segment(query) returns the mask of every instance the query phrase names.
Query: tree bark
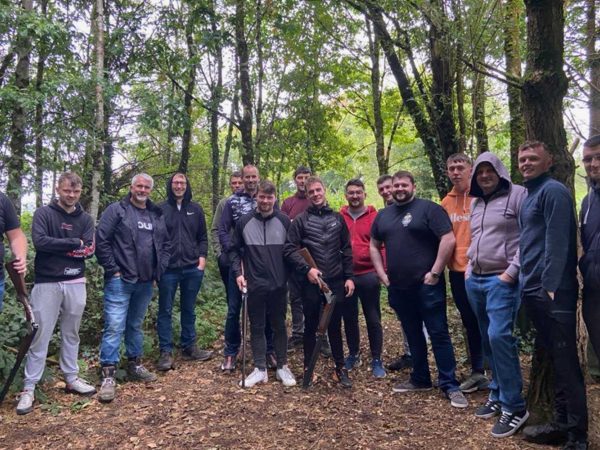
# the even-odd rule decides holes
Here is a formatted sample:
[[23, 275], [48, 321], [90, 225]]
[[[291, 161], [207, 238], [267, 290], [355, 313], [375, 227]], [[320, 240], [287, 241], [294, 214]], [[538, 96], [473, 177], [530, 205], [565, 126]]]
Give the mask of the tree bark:
[[[210, 131], [211, 153], [212, 167], [211, 178], [212, 200], [211, 206], [213, 214], [220, 199], [219, 182], [219, 176], [220, 168], [219, 159], [220, 155], [219, 136], [219, 110], [222, 98], [223, 82], [223, 66], [222, 43], [220, 38], [212, 51], [216, 64], [216, 82], [210, 88], [211, 92], [210, 105]], [[209, 6], [211, 33], [216, 37], [219, 31], [219, 26], [216, 14], [214, 0], [210, 0]]]
[[249, 52], [246, 38], [245, 21], [245, 0], [236, 0], [235, 5], [235, 36], [236, 52], [239, 76], [240, 98], [242, 109], [242, 114], [239, 122], [239, 126], [242, 142], [242, 161], [244, 165], [255, 163], [252, 133], [253, 122], [252, 111], [252, 94], [250, 78], [249, 57]]
[[190, 155], [190, 151], [193, 120], [193, 108], [192, 104], [193, 100], [193, 93], [195, 89], [197, 64], [196, 59], [196, 51], [193, 33], [194, 27], [194, 15], [191, 10], [192, 6], [189, 6], [185, 32], [188, 54], [188, 80], [184, 94], [184, 127], [182, 135], [182, 144], [181, 153], [178, 171], [187, 175]]
[[[43, 122], [44, 114], [44, 102], [41, 95], [42, 88], [44, 81], [45, 64], [48, 52], [45, 43], [40, 40], [39, 44], [35, 89], [39, 96], [35, 110], [34, 128], [35, 132], [35, 175], [34, 188], [36, 196], [36, 208], [43, 206], [43, 188], [44, 160], [44, 126]], [[47, 10], [47, 0], [42, 0], [40, 7], [41, 14], [45, 17]]]
[[[457, 139], [458, 151], [462, 153], [466, 152], [467, 146], [467, 134], [465, 113], [464, 106], [465, 101], [464, 86], [464, 46], [461, 38], [459, 38], [456, 45], [455, 69], [454, 69], [456, 85], [456, 101], [458, 128], [458, 135]], [[452, 6], [454, 15], [456, 18], [457, 29], [461, 30], [464, 28], [461, 8], [459, 4], [457, 4], [456, 0], [452, 0]]]
[[485, 152], [489, 151], [488, 137], [487, 132], [485, 112], [485, 79], [484, 75], [474, 71], [473, 76], [473, 85], [472, 102], [476, 147], [478, 155]]
[[589, 125], [589, 136], [600, 134], [600, 55], [596, 47], [597, 34], [596, 19], [596, 0], [586, 0], [586, 53], [587, 61], [590, 72], [590, 76]]

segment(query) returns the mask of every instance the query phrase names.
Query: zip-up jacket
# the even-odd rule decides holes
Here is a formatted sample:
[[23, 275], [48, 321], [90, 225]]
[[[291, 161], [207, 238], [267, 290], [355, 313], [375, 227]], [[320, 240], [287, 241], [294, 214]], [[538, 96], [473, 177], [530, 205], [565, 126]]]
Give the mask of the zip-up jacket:
[[284, 200], [281, 206], [281, 211], [285, 214], [293, 221], [298, 215], [306, 210], [310, 205], [310, 201], [307, 197], [305, 193], [301, 191], [297, 191], [294, 195], [289, 197]]
[[456, 241], [456, 245], [448, 266], [451, 271], [461, 272], [465, 272], [468, 264], [466, 253], [471, 241], [470, 224], [469, 225], [470, 215], [470, 205], [472, 198], [468, 192], [459, 194], [454, 187], [441, 202], [441, 206], [446, 210], [451, 221]]
[[198, 264], [199, 257], [206, 257], [208, 248], [207, 228], [203, 208], [197, 203], [191, 201], [192, 195], [189, 181], [186, 176], [187, 186], [180, 208], [178, 208], [176, 199], [173, 193], [171, 183], [173, 177], [170, 177], [167, 183], [168, 200], [159, 205], [163, 212], [165, 222], [171, 242], [171, 251], [168, 269], [175, 269]]
[[249, 291], [254, 292], [258, 291], [267, 292], [286, 288], [288, 273], [283, 253], [283, 248], [290, 223], [289, 218], [279, 211], [275, 211], [265, 218], [257, 211], [243, 216], [237, 223], [232, 236], [229, 255], [232, 262], [231, 267], [236, 278], [242, 274], [241, 261], [244, 265], [244, 275], [247, 281]]
[[69, 213], [59, 206], [55, 199], [49, 204], [39, 208], [34, 213], [32, 224], [32, 240], [36, 251], [34, 267], [35, 283], [61, 282], [84, 277], [85, 273], [85, 259], [91, 257], [95, 250], [94, 225], [92, 217], [84, 211], [78, 202], [73, 212]]
[[572, 197], [564, 185], [553, 179], [551, 179], [547, 173], [524, 183], [529, 193], [522, 205], [519, 218], [521, 228], [520, 245], [521, 269], [521, 283], [523, 292], [532, 292], [542, 288], [549, 292], [555, 292], [560, 289], [564, 290], [577, 289], [576, 270], [576, 227]]
[[[519, 242], [520, 230], [518, 220], [523, 202], [527, 195], [527, 190], [523, 187], [512, 183], [507, 169], [497, 157], [492, 152], [485, 152], [478, 157], [473, 166], [471, 181], [470, 193], [474, 198], [471, 205], [470, 227], [471, 235], [471, 243], [467, 251], [468, 262], [467, 271], [482, 275], [497, 274], [505, 272], [515, 280], [519, 277], [520, 264], [519, 259]], [[491, 195], [485, 196], [477, 182], [476, 176], [477, 168], [483, 163], [490, 163], [500, 179], [498, 187]]]
[[240, 191], [231, 195], [226, 202], [222, 212], [218, 230], [218, 234], [222, 252], [229, 253], [229, 246], [232, 232], [236, 224], [241, 217], [255, 210], [256, 208], [256, 198], [252, 196], [244, 191]]
[[[130, 201], [130, 193], [122, 199], [109, 205], [103, 213], [98, 224], [96, 235], [96, 255], [105, 272], [105, 278], [109, 278], [119, 271], [123, 280], [133, 283], [138, 282], [137, 259], [137, 237], [138, 231], [134, 207]], [[155, 279], [159, 280], [169, 264], [170, 256], [170, 242], [163, 215], [162, 209], [149, 200], [145, 204], [153, 225], [153, 241], [156, 263], [153, 269]]]
[[370, 235], [372, 223], [377, 215], [377, 211], [372, 205], [368, 205], [366, 209], [358, 218], [354, 219], [349, 213], [349, 205], [345, 205], [340, 209], [340, 213], [344, 219], [350, 235], [353, 261], [353, 271], [354, 275], [359, 275], [374, 272], [375, 268], [371, 260], [369, 249], [370, 245]]
[[284, 255], [297, 273], [305, 277], [309, 270], [309, 266], [297, 251], [302, 248], [307, 248], [326, 280], [342, 280], [352, 279], [353, 274], [352, 265], [352, 251], [348, 229], [341, 215], [326, 205], [320, 208], [311, 206], [294, 220], [290, 227], [284, 248]]
[[586, 289], [600, 289], [600, 186], [595, 183], [591, 183], [588, 194], [583, 198], [580, 214], [581, 239], [584, 253], [579, 261], [579, 265], [584, 281]]

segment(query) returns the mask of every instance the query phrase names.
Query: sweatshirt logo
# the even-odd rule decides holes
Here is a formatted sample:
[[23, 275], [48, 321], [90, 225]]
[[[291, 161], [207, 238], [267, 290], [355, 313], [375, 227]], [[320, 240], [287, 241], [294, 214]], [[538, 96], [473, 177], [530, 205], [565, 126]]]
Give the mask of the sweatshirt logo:
[[62, 222], [60, 227], [61, 229], [71, 231], [73, 230], [73, 225], [68, 223], [66, 223]]
[[81, 273], [81, 269], [79, 268], [72, 268], [66, 267], [64, 270], [64, 275], [67, 276], [75, 276], [80, 274]]
[[449, 216], [452, 223], [459, 222], [469, 222], [470, 220], [470, 213], [462, 214], [453, 213], [449, 215]]
[[402, 223], [403, 226], [406, 227], [411, 223], [413, 217], [412, 217], [411, 213], [407, 213], [403, 218], [401, 223]]
[[138, 221], [138, 229], [142, 229], [146, 230], [151, 231], [153, 230], [153, 226], [151, 222], [146, 223], [141, 221]]
[[193, 212], [189, 212], [188, 210], [187, 214], [188, 216], [196, 214]]

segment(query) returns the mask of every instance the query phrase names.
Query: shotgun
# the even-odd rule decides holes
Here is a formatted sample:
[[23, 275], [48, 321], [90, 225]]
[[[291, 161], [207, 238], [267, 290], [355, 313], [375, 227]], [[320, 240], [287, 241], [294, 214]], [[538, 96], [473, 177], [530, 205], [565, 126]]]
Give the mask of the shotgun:
[[19, 274], [13, 265], [15, 260], [6, 263], [6, 268], [10, 278], [16, 289], [17, 299], [23, 306], [28, 330], [27, 334], [22, 340], [19, 347], [15, 363], [0, 394], [0, 402], [1, 404], [7, 394], [11, 384], [24, 358], [27, 353], [38, 330], [39, 326], [35, 321], [35, 318], [29, 302], [27, 290], [25, 283], [24, 274]]
[[[322, 344], [326, 338], [327, 329], [333, 313], [336, 301], [335, 297], [329, 287], [320, 276], [318, 282], [319, 288], [325, 299], [325, 303], [321, 311], [319, 322], [316, 333], [316, 340], [314, 348], [310, 358], [309, 363], [304, 372], [303, 381], [303, 388], [307, 388], [311, 385], [313, 373], [320, 353], [320, 349]], [[316, 264], [307, 248], [303, 248], [297, 251], [311, 268], [317, 268]]]

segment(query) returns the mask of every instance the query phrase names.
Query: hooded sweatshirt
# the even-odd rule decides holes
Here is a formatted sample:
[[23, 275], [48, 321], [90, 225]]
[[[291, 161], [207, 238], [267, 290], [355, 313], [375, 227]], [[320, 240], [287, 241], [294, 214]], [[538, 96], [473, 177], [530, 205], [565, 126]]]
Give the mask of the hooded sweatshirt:
[[[520, 267], [519, 258], [519, 240], [520, 232], [518, 220], [522, 204], [527, 194], [525, 188], [512, 183], [508, 171], [496, 155], [490, 152], [485, 152], [478, 157], [474, 164], [471, 179], [470, 195], [476, 198], [471, 203], [471, 217], [470, 221], [471, 235], [471, 243], [467, 252], [468, 262], [467, 273], [473, 272], [481, 275], [506, 273], [517, 281]], [[476, 175], [478, 166], [486, 162], [492, 165], [500, 180], [496, 191], [489, 196], [485, 196], [477, 181]]]
[[169, 269], [175, 269], [193, 265], [197, 266], [200, 257], [206, 257], [208, 248], [207, 228], [203, 208], [197, 203], [191, 201], [192, 193], [189, 180], [186, 175], [186, 189], [180, 209], [172, 189], [172, 183], [173, 175], [166, 182], [167, 201], [159, 205], [162, 209], [171, 244], [171, 254], [168, 266]]
[[349, 205], [345, 205], [340, 209], [340, 213], [344, 219], [350, 234], [353, 262], [353, 269], [354, 275], [361, 275], [367, 273], [374, 272], [375, 268], [371, 260], [369, 251], [370, 243], [370, 236], [371, 226], [377, 215], [377, 211], [372, 205], [368, 205], [365, 211], [358, 218], [354, 219], [349, 213]]
[[588, 193], [583, 199], [580, 214], [580, 219], [581, 239], [584, 253], [579, 262], [581, 272], [584, 279], [585, 288], [600, 289], [600, 185], [591, 181]]
[[470, 225], [469, 221], [470, 217], [470, 204], [473, 197], [470, 196], [468, 191], [461, 194], [453, 187], [452, 189], [442, 201], [441, 205], [446, 211], [451, 220], [456, 241], [456, 245], [451, 259], [448, 265], [451, 271], [462, 272], [466, 271], [468, 261], [466, 253], [471, 241]]

